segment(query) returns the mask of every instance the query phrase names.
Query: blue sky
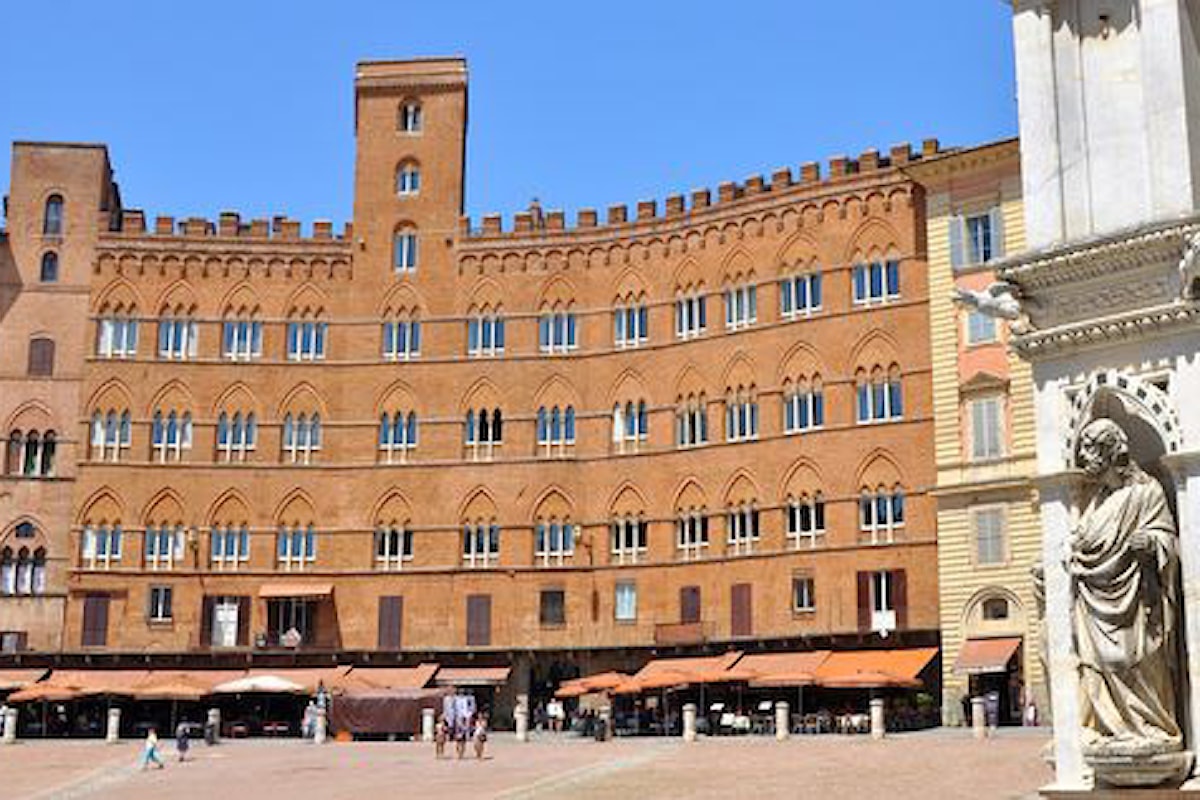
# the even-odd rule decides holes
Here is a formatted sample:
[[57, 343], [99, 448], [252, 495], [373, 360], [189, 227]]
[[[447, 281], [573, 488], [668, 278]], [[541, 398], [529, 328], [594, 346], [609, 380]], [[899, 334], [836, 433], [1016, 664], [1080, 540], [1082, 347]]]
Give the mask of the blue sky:
[[[5, 2], [3, 25], [10, 32], [0, 50], [0, 145], [24, 138], [108, 143], [126, 205], [155, 214], [214, 216], [222, 209], [238, 210], [246, 217], [285, 214], [302, 220], [350, 218], [353, 184], [352, 79], [357, 59], [459, 54], [468, 58], [470, 85], [466, 206], [469, 214], [519, 211], [536, 195], [547, 208], [577, 209], [654, 198], [844, 153], [936, 136], [948, 145], [966, 145], [1016, 135], [1016, 112], [1009, 5], [995, 0], [702, 1], [512, 2], [211, 1], [197, 3]], [[9, 186], [9, 157], [0, 162], [0, 188]]]

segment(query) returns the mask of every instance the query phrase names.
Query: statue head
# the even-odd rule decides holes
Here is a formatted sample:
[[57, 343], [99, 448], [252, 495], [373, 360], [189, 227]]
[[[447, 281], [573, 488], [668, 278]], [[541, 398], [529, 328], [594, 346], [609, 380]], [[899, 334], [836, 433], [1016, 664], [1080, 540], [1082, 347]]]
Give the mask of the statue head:
[[1077, 457], [1078, 466], [1091, 478], [1099, 479], [1112, 469], [1123, 475], [1127, 472], [1131, 464], [1129, 442], [1127, 434], [1116, 422], [1107, 418], [1098, 418], [1087, 424], [1080, 433]]

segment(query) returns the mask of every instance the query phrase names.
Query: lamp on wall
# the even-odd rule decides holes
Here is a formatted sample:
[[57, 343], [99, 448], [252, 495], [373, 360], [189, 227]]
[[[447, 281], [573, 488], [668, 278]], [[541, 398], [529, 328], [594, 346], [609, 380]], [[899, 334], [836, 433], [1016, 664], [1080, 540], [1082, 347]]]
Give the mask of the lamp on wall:
[[188, 529], [186, 538], [188, 547], [192, 554], [193, 560], [193, 567], [198, 569], [199, 537], [196, 526], [192, 526]]

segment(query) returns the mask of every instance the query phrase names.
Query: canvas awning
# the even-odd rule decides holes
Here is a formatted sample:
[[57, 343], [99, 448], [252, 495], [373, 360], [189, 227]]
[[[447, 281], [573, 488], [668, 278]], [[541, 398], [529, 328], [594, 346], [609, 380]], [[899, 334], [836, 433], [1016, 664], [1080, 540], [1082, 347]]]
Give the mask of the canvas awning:
[[260, 598], [322, 598], [331, 596], [333, 592], [333, 585], [329, 583], [300, 584], [296, 583], [272, 583], [261, 586], [259, 594]]
[[44, 678], [49, 670], [42, 668], [40, 669], [16, 669], [0, 670], [0, 691], [7, 691], [24, 688]]
[[436, 674], [434, 681], [436, 686], [488, 687], [496, 687], [503, 686], [507, 681], [512, 668], [506, 667], [442, 667]]
[[239, 678], [245, 675], [245, 670], [153, 670], [148, 673], [145, 679], [132, 687], [131, 693], [134, 698], [149, 700], [195, 700], [211, 694], [216, 686]]
[[348, 689], [377, 689], [386, 690], [419, 689], [428, 687], [441, 666], [436, 663], [424, 663], [413, 667], [355, 667], [345, 677], [343, 682]]
[[921, 685], [919, 675], [938, 653], [937, 648], [913, 648], [901, 650], [879, 650], [833, 651], [817, 670], [815, 676], [817, 685], [833, 688], [889, 688], [894, 687], [915, 688]]
[[742, 657], [742, 651], [731, 651], [724, 654], [715, 656], [663, 659], [656, 659], [649, 662], [631, 678], [636, 682], [644, 682], [660, 673], [668, 673], [689, 676], [713, 676], [731, 669]]
[[828, 650], [751, 654], [743, 657], [737, 664], [737, 670], [751, 672], [754, 676], [750, 683], [751, 687], [760, 688], [802, 687], [815, 684], [817, 671], [830, 655]]
[[298, 668], [256, 669], [248, 670], [242, 676], [214, 687], [214, 693], [225, 694], [252, 693], [276, 693], [315, 694], [322, 684], [329, 692], [345, 688], [347, 673], [352, 669], [346, 666], [323, 668]]
[[13, 702], [22, 702], [34, 700], [62, 701], [88, 696], [104, 695], [133, 696], [135, 686], [145, 681], [150, 673], [146, 670], [54, 670], [49, 677], [42, 681], [17, 691], [8, 698]]
[[1006, 671], [1009, 663], [1023, 641], [1020, 637], [1009, 637], [1007, 638], [967, 639], [962, 646], [954, 669], [955, 673], [969, 675], [978, 674], [1001, 673]]

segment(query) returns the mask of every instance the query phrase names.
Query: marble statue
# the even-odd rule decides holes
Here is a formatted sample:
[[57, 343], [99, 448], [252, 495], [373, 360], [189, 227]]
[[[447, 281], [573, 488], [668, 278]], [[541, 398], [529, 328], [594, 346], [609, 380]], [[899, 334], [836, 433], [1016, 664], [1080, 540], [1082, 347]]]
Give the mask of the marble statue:
[[1177, 546], [1177, 531], [1162, 485], [1131, 458], [1127, 433], [1112, 420], [1103, 418], [1090, 422], [1080, 433], [1077, 459], [1093, 491], [1070, 538], [1066, 567], [1072, 583], [1072, 625], [1080, 672], [1084, 757], [1106, 782], [1131, 785], [1161, 782], [1181, 768], [1182, 740], [1176, 702]]
[[1019, 289], [1015, 284], [1003, 281], [995, 281], [982, 291], [977, 291], [956, 287], [953, 299], [957, 304], [975, 309], [986, 316], [1009, 321], [1012, 331], [1019, 334], [1028, 331], [1030, 327], [1028, 316], [1024, 312], [1019, 295]]

